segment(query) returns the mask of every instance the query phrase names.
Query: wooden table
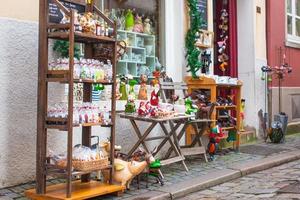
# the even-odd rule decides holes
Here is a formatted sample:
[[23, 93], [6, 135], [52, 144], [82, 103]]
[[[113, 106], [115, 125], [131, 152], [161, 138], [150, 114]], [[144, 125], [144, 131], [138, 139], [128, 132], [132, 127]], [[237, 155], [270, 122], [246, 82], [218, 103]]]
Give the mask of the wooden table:
[[[194, 130], [195, 134], [195, 135], [190, 145], [182, 146], [180, 146], [181, 152], [183, 156], [199, 155], [203, 155], [206, 162], [208, 162], [206, 154], [206, 149], [202, 141], [202, 137], [207, 129], [208, 128], [210, 127], [210, 123], [216, 122], [214, 121], [216, 120], [206, 119], [197, 119], [193, 120], [189, 120], [182, 129], [177, 136], [177, 140], [180, 141], [184, 134], [187, 127], [187, 126], [191, 125]], [[171, 148], [167, 151], [166, 157], [170, 156], [173, 151]], [[195, 146], [198, 144], [198, 147]]]
[[[160, 119], [149, 117], [143, 117], [136, 114], [126, 114], [122, 113], [118, 116], [130, 120], [135, 132], [139, 139], [129, 152], [127, 155], [130, 156], [137, 150], [141, 144], [148, 153], [150, 152], [146, 144], [146, 141], [158, 140], [162, 140], [160, 144], [158, 145], [157, 150], [153, 155], [154, 156], [165, 146], [168, 141], [171, 146], [170, 149], [175, 152], [175, 157], [171, 158], [167, 158], [161, 161], [162, 166], [178, 162], [182, 163], [186, 171], [189, 171], [185, 163], [185, 159], [181, 152], [180, 146], [177, 137], [177, 132], [179, 129], [179, 132], [185, 131], [186, 123], [189, 121], [192, 116], [188, 115], [181, 115], [169, 118]], [[162, 128], [164, 134], [163, 136], [149, 137], [150, 133], [155, 129], [153, 128], [158, 125]], [[136, 121], [141, 121], [150, 123], [150, 126], [146, 129], [144, 133], [141, 133], [140, 129], [136, 123]], [[170, 120], [175, 125], [171, 127], [169, 132], [166, 126]], [[181, 129], [181, 124], [183, 126]], [[173, 141], [172, 139], [173, 136]]]

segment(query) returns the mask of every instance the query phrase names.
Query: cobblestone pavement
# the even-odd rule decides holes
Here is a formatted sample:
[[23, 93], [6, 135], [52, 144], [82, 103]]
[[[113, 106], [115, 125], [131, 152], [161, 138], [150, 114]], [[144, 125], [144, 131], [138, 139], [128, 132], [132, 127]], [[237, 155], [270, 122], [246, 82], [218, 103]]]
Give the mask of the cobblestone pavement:
[[201, 199], [206, 200], [232, 200], [236, 199], [247, 200], [252, 199], [250, 200], [260, 199], [269, 200], [267, 199], [277, 200], [300, 199], [300, 191], [294, 191], [294, 193], [280, 193], [279, 190], [291, 184], [298, 183], [300, 184], [300, 160], [293, 162], [253, 174], [213, 187], [212, 188], [195, 193], [180, 199], [183, 200], [197, 200]]
[[[263, 155], [255, 154], [255, 152], [245, 153], [231, 152], [216, 156], [215, 161], [207, 163], [205, 163], [201, 157], [193, 157], [187, 158], [187, 165], [190, 171], [188, 173], [183, 170], [183, 166], [179, 163], [170, 165], [163, 168], [162, 171], [165, 177], [164, 181], [166, 186], [172, 185], [199, 176], [207, 174], [214, 170], [219, 170], [226, 169], [229, 165], [243, 163], [260, 159], [272, 155], [272, 151], [267, 155]], [[137, 184], [134, 182], [131, 187], [131, 191], [126, 191], [122, 197], [118, 197], [108, 196], [99, 198], [97, 199], [112, 200], [129, 199], [138, 195], [147, 193], [150, 191], [158, 191], [161, 186], [154, 181], [150, 179], [149, 186], [150, 187], [146, 188], [146, 183], [142, 181], [139, 189], [137, 189]], [[24, 191], [28, 189], [34, 188], [35, 184], [36, 183], [32, 182], [13, 187], [2, 189], [0, 189], [0, 200], [12, 199], [25, 200]], [[300, 134], [287, 137], [286, 143], [277, 145], [261, 143], [255, 144], [268, 149], [268, 151], [281, 147], [281, 152], [288, 152], [293, 150], [300, 149]], [[230, 193], [235, 190], [235, 186], [230, 188], [231, 183], [233, 185], [245, 183], [245, 187], [240, 186], [240, 189], [247, 189], [249, 185], [246, 184], [248, 177], [238, 179], [242, 182], [238, 183], [234, 182], [225, 184], [225, 186], [217, 186], [215, 190], [205, 190], [206, 192], [219, 193], [220, 190], [223, 191]], [[274, 179], [280, 181], [281, 176], [285, 180], [284, 176], [293, 173], [298, 174], [298, 180], [300, 172], [296, 170], [289, 170], [290, 163], [287, 167], [281, 168], [286, 170], [276, 173], [275, 172]], [[260, 182], [263, 188], [264, 180], [261, 173], [250, 175], [250, 177], [259, 177], [256, 179], [261, 179]], [[49, 185], [61, 182], [61, 180], [48, 180]], [[273, 169], [269, 172], [268, 172], [266, 177], [272, 179], [274, 176], [268, 175]], [[274, 183], [276, 181], [268, 181], [265, 186]], [[192, 195], [190, 198], [199, 199]], [[294, 165], [299, 168], [299, 163]], [[233, 194], [239, 194], [238, 192]], [[270, 196], [273, 193], [269, 193]], [[263, 195], [267, 195], [267, 194], [260, 194]]]

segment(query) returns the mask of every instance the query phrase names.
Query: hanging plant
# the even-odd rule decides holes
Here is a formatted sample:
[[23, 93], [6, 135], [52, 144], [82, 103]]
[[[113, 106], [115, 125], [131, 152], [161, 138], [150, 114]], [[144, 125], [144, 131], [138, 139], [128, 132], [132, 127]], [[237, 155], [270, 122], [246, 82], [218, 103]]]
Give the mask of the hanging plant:
[[[60, 57], [67, 58], [69, 57], [69, 42], [67, 41], [57, 40], [54, 42], [53, 51], [54, 51], [58, 53]], [[81, 55], [80, 54], [80, 46], [77, 44], [75, 44], [74, 49], [74, 57], [78, 59], [80, 59]]]
[[193, 78], [197, 78], [197, 72], [201, 69], [203, 65], [200, 58], [201, 52], [199, 48], [194, 45], [196, 41], [199, 36], [199, 29], [203, 28], [205, 25], [204, 19], [202, 18], [202, 14], [199, 10], [197, 6], [198, 2], [198, 0], [187, 0], [188, 5], [189, 9], [190, 23], [190, 28], [187, 33], [186, 38], [186, 56], [188, 64], [187, 66], [188, 70], [188, 72], [191, 72]]

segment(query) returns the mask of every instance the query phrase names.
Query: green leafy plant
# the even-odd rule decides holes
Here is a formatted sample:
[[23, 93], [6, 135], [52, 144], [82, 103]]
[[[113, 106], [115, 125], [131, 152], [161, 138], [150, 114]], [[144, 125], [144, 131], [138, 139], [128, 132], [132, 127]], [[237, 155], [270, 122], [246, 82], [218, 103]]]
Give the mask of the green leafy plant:
[[[59, 56], [63, 57], [64, 58], [68, 58], [69, 56], [69, 43], [68, 41], [56, 40], [54, 43], [53, 50], [59, 54]], [[80, 59], [81, 55], [80, 54], [80, 48], [79, 44], [75, 44], [74, 49], [74, 57], [78, 59]]]
[[187, 53], [186, 56], [188, 64], [187, 66], [188, 70], [188, 72], [191, 72], [193, 78], [197, 78], [197, 72], [202, 68], [203, 64], [199, 58], [200, 54], [201, 54], [201, 50], [195, 46], [195, 44], [197, 37], [197, 32], [206, 24], [203, 19], [202, 16], [197, 7], [198, 0], [187, 0], [188, 5], [189, 9], [190, 21], [190, 28], [187, 33], [186, 38], [186, 49]]

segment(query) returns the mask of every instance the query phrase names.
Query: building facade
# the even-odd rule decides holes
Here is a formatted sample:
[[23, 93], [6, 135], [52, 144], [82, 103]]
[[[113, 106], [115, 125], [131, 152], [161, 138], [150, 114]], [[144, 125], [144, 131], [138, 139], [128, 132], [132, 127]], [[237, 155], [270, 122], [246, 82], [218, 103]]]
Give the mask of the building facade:
[[[268, 55], [268, 66], [278, 66], [282, 64], [283, 54], [285, 54], [286, 62], [293, 67], [293, 72], [289, 75], [286, 76], [283, 82], [282, 95], [282, 111], [286, 113], [289, 117], [289, 122], [299, 122], [300, 118], [300, 81], [299, 77], [300, 71], [300, 59], [299, 61], [300, 53], [300, 6], [297, 0], [279, 0], [277, 1], [267, 0], [267, 29], [268, 39], [267, 43]], [[271, 84], [272, 98], [272, 114], [277, 114], [279, 111], [278, 82], [273, 76], [273, 80]]]
[[[0, 100], [0, 127], [1, 131], [0, 138], [0, 188], [18, 184], [33, 180], [35, 176], [36, 122], [38, 54], [38, 0], [24, 0], [19, 2], [9, 1], [2, 2], [0, 9], [0, 58], [0, 89], [1, 93]], [[246, 124], [259, 130], [259, 123], [257, 117], [258, 109], [264, 109], [263, 90], [263, 83], [260, 79], [260, 67], [267, 64], [266, 53], [266, 33], [265, 0], [227, 0], [233, 2], [236, 18], [235, 22], [236, 32], [236, 53], [232, 56], [236, 57], [236, 75], [244, 82], [243, 89], [243, 97], [246, 101]], [[161, 43], [161, 59], [166, 68], [169, 75], [176, 81], [182, 81], [186, 74], [185, 49], [185, 34], [188, 27], [187, 9], [185, 0], [162, 0], [160, 6], [162, 30], [164, 34], [160, 36]], [[123, 133], [117, 135], [117, 143], [123, 146], [125, 153], [135, 139], [128, 123], [119, 119], [117, 132]], [[60, 153], [66, 150], [66, 137], [62, 140], [54, 131], [49, 133], [49, 149]], [[219, 0], [208, 0], [208, 29], [213, 31], [214, 25], [214, 2]], [[60, 100], [64, 97], [64, 87], [61, 87], [61, 92], [51, 92], [54, 97], [51, 101]], [[74, 144], [80, 143], [81, 139], [75, 130]], [[104, 130], [99, 129], [99, 136], [106, 138]], [[57, 84], [52, 87], [59, 87]]]

